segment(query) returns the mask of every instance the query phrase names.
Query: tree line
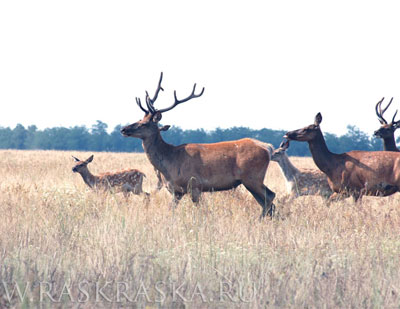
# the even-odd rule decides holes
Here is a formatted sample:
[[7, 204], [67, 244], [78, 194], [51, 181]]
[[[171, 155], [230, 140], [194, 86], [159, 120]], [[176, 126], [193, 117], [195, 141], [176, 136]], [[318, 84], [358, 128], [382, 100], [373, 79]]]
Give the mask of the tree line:
[[[85, 126], [63, 127], [56, 127], [40, 130], [34, 125], [25, 127], [19, 123], [14, 129], [0, 127], [0, 149], [62, 150], [95, 151], [124, 152], [143, 152], [141, 140], [133, 138], [125, 138], [120, 133], [121, 125], [117, 125], [109, 134], [107, 124], [99, 120], [89, 128]], [[278, 147], [286, 131], [266, 129], [255, 130], [245, 127], [235, 127], [224, 129], [218, 128], [209, 132], [203, 129], [189, 130], [184, 130], [178, 127], [172, 127], [167, 131], [162, 133], [164, 139], [169, 143], [176, 145], [187, 143], [209, 143], [232, 140], [248, 137], [273, 144], [274, 147]], [[341, 136], [328, 133], [324, 134], [328, 147], [332, 152], [341, 153], [352, 150], [362, 150], [371, 151], [383, 149], [382, 141], [361, 131], [357, 127], [348, 125], [346, 134]], [[310, 156], [307, 143], [292, 142], [288, 151], [288, 155], [299, 156]]]

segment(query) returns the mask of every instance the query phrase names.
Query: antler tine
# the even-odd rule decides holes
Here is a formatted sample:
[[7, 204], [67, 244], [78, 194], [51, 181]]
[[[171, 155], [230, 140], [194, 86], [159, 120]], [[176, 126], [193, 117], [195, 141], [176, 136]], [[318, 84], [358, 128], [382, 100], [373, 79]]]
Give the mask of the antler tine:
[[160, 90], [164, 91], [164, 90], [161, 86], [161, 84], [163, 76], [163, 72], [161, 72], [159, 81], [158, 86], [152, 99], [151, 100], [152, 104], [154, 103], [157, 98], [160, 91]]
[[179, 100], [177, 99], [176, 90], [174, 90], [174, 97], [175, 101], [174, 104], [167, 108], [162, 109], [158, 110], [158, 111], [162, 113], [168, 111], [172, 109], [179, 104], [186, 102], [191, 99], [199, 97], [204, 93], [205, 88], [203, 87], [202, 91], [198, 94], [195, 94], [196, 84], [196, 82], [193, 87], [192, 93], [187, 97], [185, 99]]
[[151, 114], [155, 114], [156, 113], [156, 109], [154, 108], [153, 103], [149, 96], [148, 92], [146, 90], [146, 104]]
[[381, 105], [384, 99], [384, 96], [376, 105], [376, 113], [378, 118], [381, 123], [383, 123], [387, 124], [387, 122], [383, 117], [383, 113], [387, 110], [385, 109], [382, 113], [382, 110]]
[[395, 125], [399, 123], [400, 123], [400, 119], [399, 121], [395, 121], [395, 118], [397, 114], [398, 110], [397, 109], [392, 119], [392, 122], [391, 123]]
[[163, 76], [163, 72], [161, 72], [159, 82], [156, 90], [154, 95], [152, 99], [150, 99], [150, 97], [147, 91], [146, 92], [146, 104], [150, 113], [153, 114], [154, 114], [157, 112], [153, 105], [157, 98], [159, 93], [162, 89], [163, 92], [164, 90], [161, 86], [161, 84]]
[[147, 110], [142, 106], [140, 98], [136, 97], [136, 102], [137, 104], [143, 112], [145, 112], [146, 115], [150, 112]]
[[[391, 104], [393, 100], [393, 96], [387, 106], [383, 109], [382, 114], [386, 111]], [[381, 107], [381, 104], [380, 105]]]
[[177, 104], [183, 103], [193, 98], [196, 98], [201, 96], [204, 92], [205, 88], [203, 86], [202, 92], [201, 90], [200, 94], [196, 95], [195, 92], [196, 86], [196, 82], [193, 87], [193, 89], [191, 95], [190, 95], [186, 98], [182, 100], [177, 100], [176, 93], [176, 89], [174, 92], [175, 102], [176, 100]]

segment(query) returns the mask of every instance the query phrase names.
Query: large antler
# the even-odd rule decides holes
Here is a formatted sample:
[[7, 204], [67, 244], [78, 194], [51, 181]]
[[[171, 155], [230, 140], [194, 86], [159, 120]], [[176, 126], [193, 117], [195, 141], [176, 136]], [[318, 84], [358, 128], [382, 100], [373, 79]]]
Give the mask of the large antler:
[[189, 101], [191, 99], [199, 97], [204, 93], [205, 88], [203, 87], [202, 91], [198, 94], [195, 94], [196, 86], [196, 84], [194, 84], [192, 92], [189, 96], [181, 100], [177, 100], [176, 89], [174, 92], [174, 97], [175, 101], [174, 104], [169, 107], [162, 109], [158, 109], [158, 110], [154, 107], [154, 103], [158, 97], [160, 90], [164, 91], [164, 90], [161, 85], [163, 76], [163, 75], [162, 71], [161, 73], [158, 85], [154, 95], [151, 99], [147, 91], [146, 92], [146, 99], [145, 97], [146, 102], [147, 110], [145, 109], [141, 103], [141, 102], [140, 98], [136, 98], [136, 102], [137, 104], [140, 108], [146, 115], [150, 113], [153, 115], [157, 113], [157, 112], [162, 113], [168, 111], [172, 109], [179, 104]]
[[177, 98], [176, 93], [176, 89], [174, 92], [174, 97], [175, 101], [174, 104], [169, 107], [162, 109], [157, 110], [161, 113], [168, 111], [172, 109], [179, 104], [183, 103], [191, 99], [199, 97], [204, 93], [205, 88], [203, 87], [202, 91], [198, 94], [195, 94], [196, 84], [197, 83], [195, 83], [191, 94], [187, 97], [185, 99], [179, 100]]
[[153, 106], [152, 102], [154, 102], [157, 98], [160, 91], [160, 90], [164, 90], [161, 86], [162, 79], [163, 77], [163, 73], [161, 72], [160, 80], [159, 81], [158, 86], [154, 95], [152, 99], [150, 99], [150, 98], [147, 91], [146, 92], [146, 103], [148, 110], [145, 109], [142, 104], [140, 98], [136, 97], [136, 102], [139, 107], [146, 115], [150, 113], [155, 114], [156, 112]]
[[[176, 90], [174, 92], [174, 97], [175, 101], [174, 104], [169, 107], [162, 109], [155, 109], [154, 104], [154, 103], [157, 98], [160, 91], [161, 90], [165, 91], [164, 90], [161, 86], [162, 79], [163, 77], [163, 73], [161, 72], [160, 80], [159, 81], [158, 86], [152, 99], [150, 97], [147, 91], [146, 92], [146, 104], [148, 109], [151, 114], [154, 114], [158, 112], [163, 113], [172, 109], [179, 104], [183, 103], [191, 99], [199, 97], [204, 93], [205, 88], [203, 87], [202, 91], [198, 94], [195, 94], [196, 85], [195, 83], [192, 92], [189, 96], [184, 99], [180, 100], [177, 99]], [[138, 104], [142, 110], [144, 110], [142, 106]]]
[[[384, 96], [376, 105], [376, 113], [380, 122], [383, 124], [387, 124], [387, 121], [383, 118], [383, 114], [388, 108], [391, 104], [393, 99], [393, 96], [387, 106], [382, 110], [382, 106], [381, 106], [384, 99]], [[394, 116], [392, 121], [393, 122], [394, 120]], [[395, 114], [396, 116], [397, 112], [397, 110]]]

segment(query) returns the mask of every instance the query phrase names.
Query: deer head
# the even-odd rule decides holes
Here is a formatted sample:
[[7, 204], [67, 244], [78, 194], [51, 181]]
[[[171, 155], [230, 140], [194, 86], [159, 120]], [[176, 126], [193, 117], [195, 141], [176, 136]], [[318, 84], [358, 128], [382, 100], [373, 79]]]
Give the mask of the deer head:
[[79, 172], [83, 170], [84, 169], [86, 169], [88, 164], [93, 161], [94, 155], [91, 155], [89, 158], [84, 161], [82, 161], [76, 157], [72, 156], [74, 159], [76, 163], [72, 170], [74, 172]]
[[314, 139], [320, 134], [322, 134], [319, 126], [322, 121], [322, 117], [321, 113], [318, 113], [315, 117], [314, 124], [312, 124], [301, 129], [296, 130], [285, 133], [287, 134], [283, 137], [290, 140], [303, 141], [309, 141]]
[[394, 132], [400, 125], [400, 120], [395, 122], [395, 118], [397, 114], [397, 109], [393, 117], [391, 122], [389, 123], [384, 119], [383, 115], [384, 113], [392, 103], [393, 98], [392, 97], [388, 104], [382, 111], [382, 106], [381, 106], [384, 99], [383, 97], [382, 100], [377, 103], [375, 109], [376, 109], [376, 113], [381, 124], [380, 128], [374, 132], [374, 136], [377, 137], [385, 139], [394, 136]]
[[168, 130], [169, 126], [166, 126], [159, 128], [158, 124], [162, 117], [162, 114], [172, 109], [179, 104], [183, 103], [191, 99], [199, 97], [204, 93], [204, 86], [200, 94], [195, 94], [196, 85], [195, 83], [192, 92], [189, 96], [184, 99], [180, 100], [177, 99], [176, 91], [174, 91], [174, 103], [169, 107], [161, 109], [157, 109], [153, 106], [161, 90], [165, 90], [161, 86], [163, 76], [162, 72], [158, 84], [158, 86], [152, 99], [146, 90], [146, 97], [145, 97], [147, 109], [142, 105], [140, 98], [136, 98], [136, 102], [139, 107], [145, 114], [142, 120], [136, 122], [121, 129], [121, 134], [126, 137], [135, 137], [143, 139], [154, 135], [159, 133], [160, 131], [164, 131]]
[[285, 154], [287, 149], [288, 149], [289, 145], [289, 140], [286, 140], [282, 141], [279, 147], [275, 150], [274, 150], [272, 155], [271, 158], [272, 161], [279, 162]]

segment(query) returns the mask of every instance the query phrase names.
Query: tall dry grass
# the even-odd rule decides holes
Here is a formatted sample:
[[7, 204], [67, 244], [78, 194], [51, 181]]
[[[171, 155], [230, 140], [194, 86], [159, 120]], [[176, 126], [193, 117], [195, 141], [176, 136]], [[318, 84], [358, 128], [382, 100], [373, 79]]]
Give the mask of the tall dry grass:
[[[290, 201], [284, 197], [285, 184], [276, 163], [271, 163], [266, 179], [268, 186], [277, 193], [276, 203], [277, 215], [273, 220], [258, 221], [261, 209], [248, 192], [241, 187], [234, 191], [204, 194], [198, 208], [186, 196], [175, 210], [169, 209], [170, 196], [166, 189], [155, 193], [156, 177], [144, 154], [95, 153], [95, 159], [88, 167], [95, 173], [132, 167], [142, 170], [147, 176], [144, 182], [144, 190], [152, 193], [150, 201], [141, 196], [92, 192], [83, 182], [80, 176], [71, 172], [73, 164], [71, 154], [86, 159], [91, 153], [44, 151], [0, 151], [0, 307], [50, 308], [59, 307], [107, 308], [112, 307], [188, 307], [249, 308], [272, 307], [398, 307], [400, 303], [400, 225], [399, 194], [385, 198], [364, 198], [362, 204], [356, 204], [350, 199], [334, 203], [328, 207], [322, 198], [314, 196], [303, 197]], [[310, 158], [293, 158], [294, 165], [306, 167], [314, 166]], [[16, 285], [23, 294], [26, 287], [25, 297], [19, 297]]]

